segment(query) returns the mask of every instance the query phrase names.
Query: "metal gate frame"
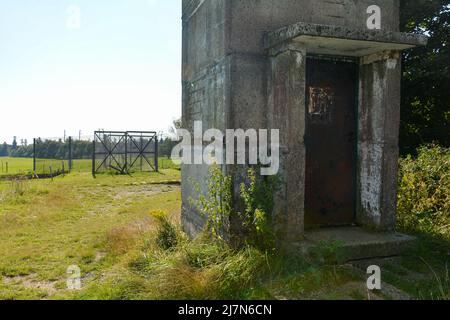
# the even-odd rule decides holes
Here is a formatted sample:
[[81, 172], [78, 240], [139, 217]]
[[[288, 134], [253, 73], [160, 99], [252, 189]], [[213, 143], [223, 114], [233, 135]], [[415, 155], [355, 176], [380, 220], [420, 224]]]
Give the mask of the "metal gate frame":
[[[130, 171], [136, 164], [139, 160], [141, 172], [145, 161], [154, 172], [159, 172], [158, 163], [158, 139], [157, 132], [149, 131], [95, 131], [93, 145], [92, 168], [92, 174], [94, 178], [100, 172], [100, 168], [109, 162], [108, 167], [121, 174], [130, 174]], [[105, 142], [105, 137], [118, 139], [113, 144], [109, 145]], [[96, 148], [96, 143], [100, 143], [104, 151], [100, 153]], [[96, 163], [96, 159], [101, 155], [102, 162], [98, 165]], [[151, 144], [155, 145], [153, 151], [147, 151]], [[123, 145], [123, 150], [118, 150], [118, 146]], [[118, 160], [118, 156], [122, 157], [123, 161]]]

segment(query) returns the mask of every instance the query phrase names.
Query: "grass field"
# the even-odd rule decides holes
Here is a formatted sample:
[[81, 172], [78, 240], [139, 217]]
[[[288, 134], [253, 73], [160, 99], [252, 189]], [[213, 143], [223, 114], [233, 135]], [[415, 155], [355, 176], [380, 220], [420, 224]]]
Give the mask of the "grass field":
[[[33, 158], [22, 158], [0, 157], [0, 175], [15, 175], [28, 174], [32, 172], [33, 168]], [[37, 159], [36, 161], [37, 173], [48, 173], [51, 165], [56, 171], [58, 168], [62, 168], [62, 160], [42, 159]], [[92, 165], [92, 161], [88, 159], [73, 159], [73, 172], [91, 172]], [[68, 161], [64, 161], [65, 168], [68, 168]]]
[[[383, 259], [340, 265], [336, 259], [339, 249], [335, 244], [322, 244], [316, 251], [316, 258], [311, 260], [299, 255], [280, 256], [263, 253], [250, 247], [239, 250], [202, 238], [190, 241], [180, 231], [181, 192], [179, 185], [180, 170], [163, 170], [159, 173], [135, 174], [131, 176], [100, 175], [95, 179], [87, 172], [79, 171], [50, 180], [0, 181], [0, 299], [358, 299], [450, 299], [449, 262], [450, 253], [449, 234], [427, 231], [426, 225], [416, 231], [419, 240], [413, 248], [402, 257]], [[383, 290], [368, 293], [366, 285], [366, 264], [374, 264], [382, 267]], [[82, 288], [78, 291], [67, 290], [68, 268], [74, 265], [80, 267]], [[166, 212], [176, 231], [162, 229], [155, 213]], [[173, 240], [173, 231], [177, 234], [177, 242], [168, 248], [161, 248], [161, 241]], [[428, 165], [421, 165], [408, 172], [404, 181], [409, 183], [412, 173], [421, 168], [430, 169]], [[25, 159], [18, 159], [15, 169], [28, 165]], [[431, 169], [433, 182], [439, 176]], [[441, 224], [448, 227], [448, 218]], [[433, 193], [435, 198], [441, 193]]]
[[[175, 216], [179, 216], [180, 204], [180, 188], [172, 185], [154, 185], [158, 182], [179, 180], [179, 171], [169, 170], [161, 173], [134, 175], [133, 177], [104, 175], [94, 179], [87, 173], [75, 173], [51, 180], [42, 180], [7, 182], [0, 182], [0, 299], [33, 299], [48, 298], [54, 296], [65, 297], [71, 293], [65, 290], [67, 277], [66, 270], [70, 265], [77, 265], [82, 269], [85, 283], [99, 278], [105, 270], [112, 268], [120, 261], [110, 250], [108, 239], [116, 234], [120, 239], [121, 227], [145, 225], [151, 210], [165, 210]], [[131, 238], [124, 241], [124, 245], [134, 237], [128, 234]]]
[[[0, 176], [5, 175], [18, 175], [31, 173], [33, 168], [33, 158], [22, 158], [0, 157]], [[41, 159], [37, 159], [36, 164], [38, 174], [41, 173], [49, 173], [49, 168], [51, 165], [54, 170], [62, 168], [62, 160]], [[73, 167], [71, 172], [92, 172], [92, 160], [88, 159], [74, 159], [72, 162]], [[180, 168], [172, 162], [170, 158], [160, 157], [159, 160], [159, 167], [161, 170], [174, 169]], [[68, 162], [64, 160], [64, 167], [68, 169]]]
[[16, 158], [4, 157], [0, 157], [0, 175], [5, 175], [26, 174], [32, 171], [33, 167], [33, 159], [31, 158]]

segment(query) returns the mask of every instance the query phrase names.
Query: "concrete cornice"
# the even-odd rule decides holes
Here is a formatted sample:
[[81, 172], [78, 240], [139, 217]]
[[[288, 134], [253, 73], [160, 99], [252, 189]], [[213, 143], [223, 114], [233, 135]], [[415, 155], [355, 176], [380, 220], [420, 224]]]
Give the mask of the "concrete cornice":
[[265, 47], [266, 49], [270, 49], [283, 43], [293, 41], [303, 36], [310, 37], [315, 37], [352, 40], [356, 41], [377, 42], [387, 44], [392, 44], [403, 45], [406, 47], [422, 46], [427, 44], [428, 36], [406, 33], [378, 30], [365, 30], [351, 29], [339, 26], [324, 25], [304, 23], [300, 22], [289, 26], [284, 27], [275, 31], [266, 33], [264, 41]]

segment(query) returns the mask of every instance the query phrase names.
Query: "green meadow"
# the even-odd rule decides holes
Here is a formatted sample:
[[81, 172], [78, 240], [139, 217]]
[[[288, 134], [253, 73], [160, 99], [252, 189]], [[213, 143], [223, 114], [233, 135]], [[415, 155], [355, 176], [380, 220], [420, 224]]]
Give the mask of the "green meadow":
[[75, 173], [50, 180], [6, 181], [0, 182], [0, 299], [39, 299], [57, 297], [68, 297], [72, 294], [66, 287], [67, 268], [72, 265], [78, 265], [82, 271], [83, 283], [86, 285], [100, 280], [103, 273], [113, 272], [114, 267], [120, 261], [118, 252], [122, 252], [133, 247], [134, 243], [151, 227], [149, 213], [153, 210], [164, 210], [174, 216], [179, 216], [180, 208], [180, 189], [175, 182], [179, 181], [179, 170], [166, 170], [160, 173], [142, 174], [132, 176], [100, 175], [94, 180], [89, 172]]
[[[27, 158], [0, 157], [0, 176], [30, 174], [33, 170], [33, 158]], [[68, 162], [66, 159], [65, 161], [53, 159], [37, 159], [36, 164], [37, 173], [49, 173], [50, 167], [51, 167], [55, 170], [62, 168], [64, 161], [64, 167], [68, 169]], [[92, 172], [92, 159], [74, 159], [72, 162], [72, 172]], [[179, 166], [173, 163], [171, 159], [164, 157], [159, 157], [159, 168], [163, 170], [172, 169], [179, 169]]]
[[31, 158], [18, 158], [4, 157], [0, 157], [0, 175], [9, 175], [22, 174], [26, 174], [32, 171], [33, 167], [33, 159]]
[[[128, 175], [100, 174], [94, 180], [89, 171], [77, 171], [51, 179], [0, 181], [0, 299], [92, 299], [96, 300], [141, 299], [349, 299], [357, 300], [376, 299], [450, 299], [449, 260], [450, 253], [449, 186], [450, 154], [446, 148], [430, 147], [421, 149], [417, 158], [401, 159], [399, 181], [399, 230], [417, 236], [418, 241], [404, 256], [343, 264], [339, 257], [341, 249], [337, 243], [323, 243], [314, 249], [314, 256], [265, 252], [250, 245], [237, 248], [205, 234], [190, 240], [181, 230], [180, 218], [181, 206], [180, 169], [162, 169], [160, 173], [143, 173]], [[382, 290], [368, 292], [366, 287], [368, 263], [382, 267]], [[67, 284], [70, 266], [77, 266], [80, 270], [81, 290], [69, 290]], [[12, 170], [19, 173], [30, 164], [30, 159], [12, 159]]]

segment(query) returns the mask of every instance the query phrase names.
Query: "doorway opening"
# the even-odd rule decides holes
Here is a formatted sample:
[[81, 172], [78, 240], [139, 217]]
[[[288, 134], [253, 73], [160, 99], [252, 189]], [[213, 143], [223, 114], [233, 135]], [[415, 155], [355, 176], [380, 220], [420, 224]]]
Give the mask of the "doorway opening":
[[306, 128], [305, 137], [306, 159], [305, 200], [305, 221], [306, 227], [320, 227], [350, 225], [355, 223], [356, 213], [356, 194], [357, 146], [357, 121], [358, 99], [359, 66], [357, 59], [326, 56], [308, 56], [306, 67]]

